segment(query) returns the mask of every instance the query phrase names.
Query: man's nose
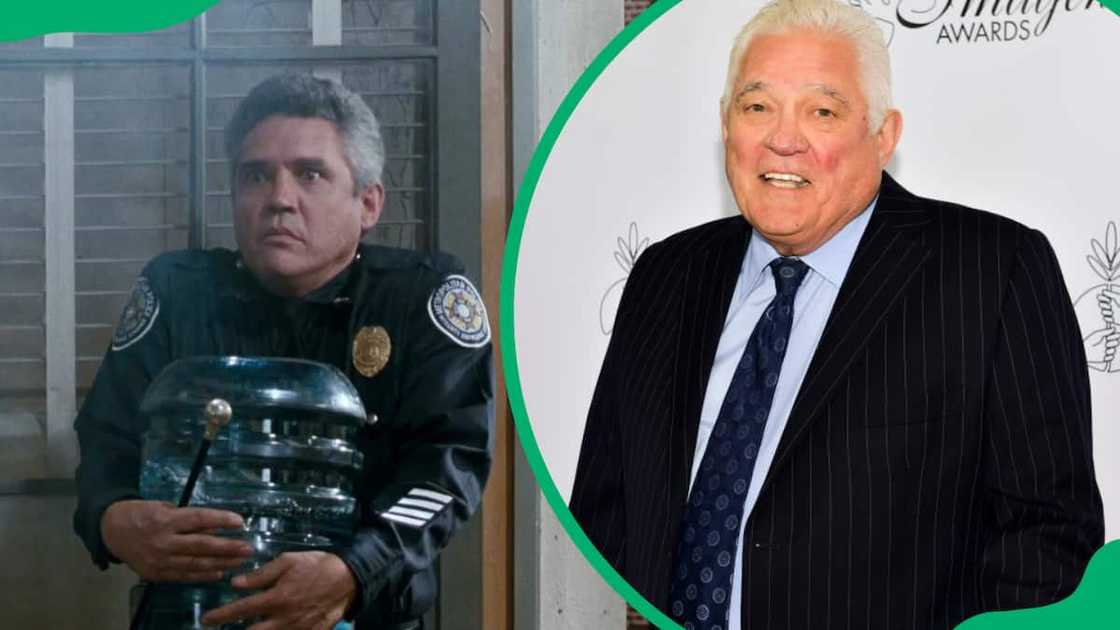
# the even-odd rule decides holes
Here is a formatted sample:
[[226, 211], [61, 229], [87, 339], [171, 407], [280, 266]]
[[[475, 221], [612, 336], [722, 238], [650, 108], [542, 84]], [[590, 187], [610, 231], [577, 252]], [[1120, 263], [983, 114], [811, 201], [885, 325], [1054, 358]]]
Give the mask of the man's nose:
[[766, 146], [775, 153], [785, 156], [802, 152], [808, 149], [808, 143], [795, 116], [784, 113], [778, 116], [774, 126], [766, 138]]
[[285, 169], [279, 169], [273, 179], [268, 202], [269, 209], [277, 212], [290, 211], [296, 209], [298, 194], [298, 186], [293, 175]]

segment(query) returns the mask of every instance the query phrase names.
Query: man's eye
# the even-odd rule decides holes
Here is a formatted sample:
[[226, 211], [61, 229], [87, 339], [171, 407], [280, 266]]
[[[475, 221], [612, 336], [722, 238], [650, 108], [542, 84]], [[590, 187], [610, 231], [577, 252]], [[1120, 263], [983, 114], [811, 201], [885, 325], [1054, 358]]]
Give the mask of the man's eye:
[[764, 105], [760, 103], [747, 103], [743, 109], [743, 111], [748, 112], [764, 112], [766, 109]]
[[830, 118], [835, 117], [835, 113], [831, 110], [826, 108], [819, 108], [815, 110], [815, 116], [823, 118]]
[[242, 172], [241, 180], [246, 183], [256, 184], [261, 183], [265, 183], [268, 179], [267, 175], [263, 172], [258, 170], [248, 170]]
[[319, 180], [322, 176], [322, 172], [318, 170], [314, 169], [306, 169], [301, 172], [301, 177], [306, 181], [315, 181]]

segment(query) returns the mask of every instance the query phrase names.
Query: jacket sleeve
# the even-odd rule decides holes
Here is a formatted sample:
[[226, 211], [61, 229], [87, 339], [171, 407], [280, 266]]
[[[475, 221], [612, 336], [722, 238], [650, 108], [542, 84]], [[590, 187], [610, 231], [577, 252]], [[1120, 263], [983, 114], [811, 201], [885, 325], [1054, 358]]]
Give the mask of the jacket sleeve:
[[79, 442], [80, 459], [76, 474], [78, 502], [73, 521], [76, 532], [83, 540], [95, 563], [104, 570], [110, 562], [117, 562], [103, 544], [100, 528], [102, 515], [109, 505], [120, 500], [139, 498], [139, 484], [142, 434], [144, 430], [138, 411], [140, 400], [149, 383], [169, 360], [167, 307], [154, 279], [156, 275], [154, 262], [148, 265], [137, 279], [114, 336], [99, 368], [91, 390], [84, 401], [74, 423]]
[[1064, 598], [1076, 587], [1092, 554], [1103, 543], [1103, 513], [1092, 460], [1090, 387], [1082, 339], [1056, 257], [1042, 233], [1031, 231], [1022, 238], [1003, 299], [1000, 334], [994, 342], [994, 362], [989, 380], [985, 413], [987, 432], [984, 474], [985, 517], [992, 532], [982, 551], [981, 586], [985, 609], [1029, 608]]
[[[362, 523], [351, 544], [335, 550], [356, 576], [361, 600], [351, 612], [377, 600], [384, 588], [396, 592], [416, 574], [429, 569], [452, 536], [478, 508], [491, 463], [494, 413], [492, 352], [487, 322], [484, 338], [457, 340], [436, 325], [429, 311], [430, 294], [426, 292], [409, 314], [401, 371], [400, 404], [391, 417], [378, 419], [378, 439], [389, 440], [392, 445], [388, 478], [361, 507]], [[476, 292], [470, 287], [483, 321], [487, 317]]]
[[612, 336], [602, 364], [585, 425], [569, 507], [573, 515], [589, 539], [612, 566], [621, 572], [626, 548], [626, 520], [622, 460], [623, 449], [619, 423], [617, 382], [622, 378], [629, 359], [624, 348], [632, 347], [634, 318], [643, 312], [642, 304], [648, 296], [639, 295], [650, 285], [648, 266], [654, 252], [659, 250], [660, 244], [654, 244], [638, 258], [628, 277], [615, 319]]

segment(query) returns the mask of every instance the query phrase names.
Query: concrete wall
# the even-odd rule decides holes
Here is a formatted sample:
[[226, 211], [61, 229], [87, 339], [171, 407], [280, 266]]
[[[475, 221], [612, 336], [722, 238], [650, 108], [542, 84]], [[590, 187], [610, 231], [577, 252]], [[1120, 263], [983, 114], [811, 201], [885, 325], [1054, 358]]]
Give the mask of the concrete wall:
[[127, 612], [128, 590], [137, 580], [128, 568], [115, 566], [103, 573], [93, 565], [86, 550], [71, 528], [71, 517], [75, 503], [74, 497], [9, 495], [0, 498], [0, 628], [28, 630], [77, 630], [126, 628], [128, 624]]
[[[513, 133], [515, 186], [519, 185], [533, 148], [561, 100], [592, 59], [623, 26], [623, 3], [598, 0], [531, 0], [513, 5]], [[536, 487], [522, 456], [517, 468], [515, 574], [518, 587], [515, 608], [515, 628], [549, 630], [623, 630], [626, 626], [625, 604], [576, 550]]]

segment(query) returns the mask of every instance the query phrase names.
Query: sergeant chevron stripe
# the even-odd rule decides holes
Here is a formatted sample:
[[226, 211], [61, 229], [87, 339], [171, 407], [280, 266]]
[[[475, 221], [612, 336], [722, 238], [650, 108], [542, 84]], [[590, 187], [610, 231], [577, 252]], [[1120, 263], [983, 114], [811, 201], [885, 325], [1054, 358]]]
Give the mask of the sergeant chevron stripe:
[[380, 514], [383, 518], [396, 523], [418, 528], [424, 526], [452, 501], [453, 497], [443, 493], [421, 488], [412, 488], [406, 496], [400, 497], [394, 505]]

